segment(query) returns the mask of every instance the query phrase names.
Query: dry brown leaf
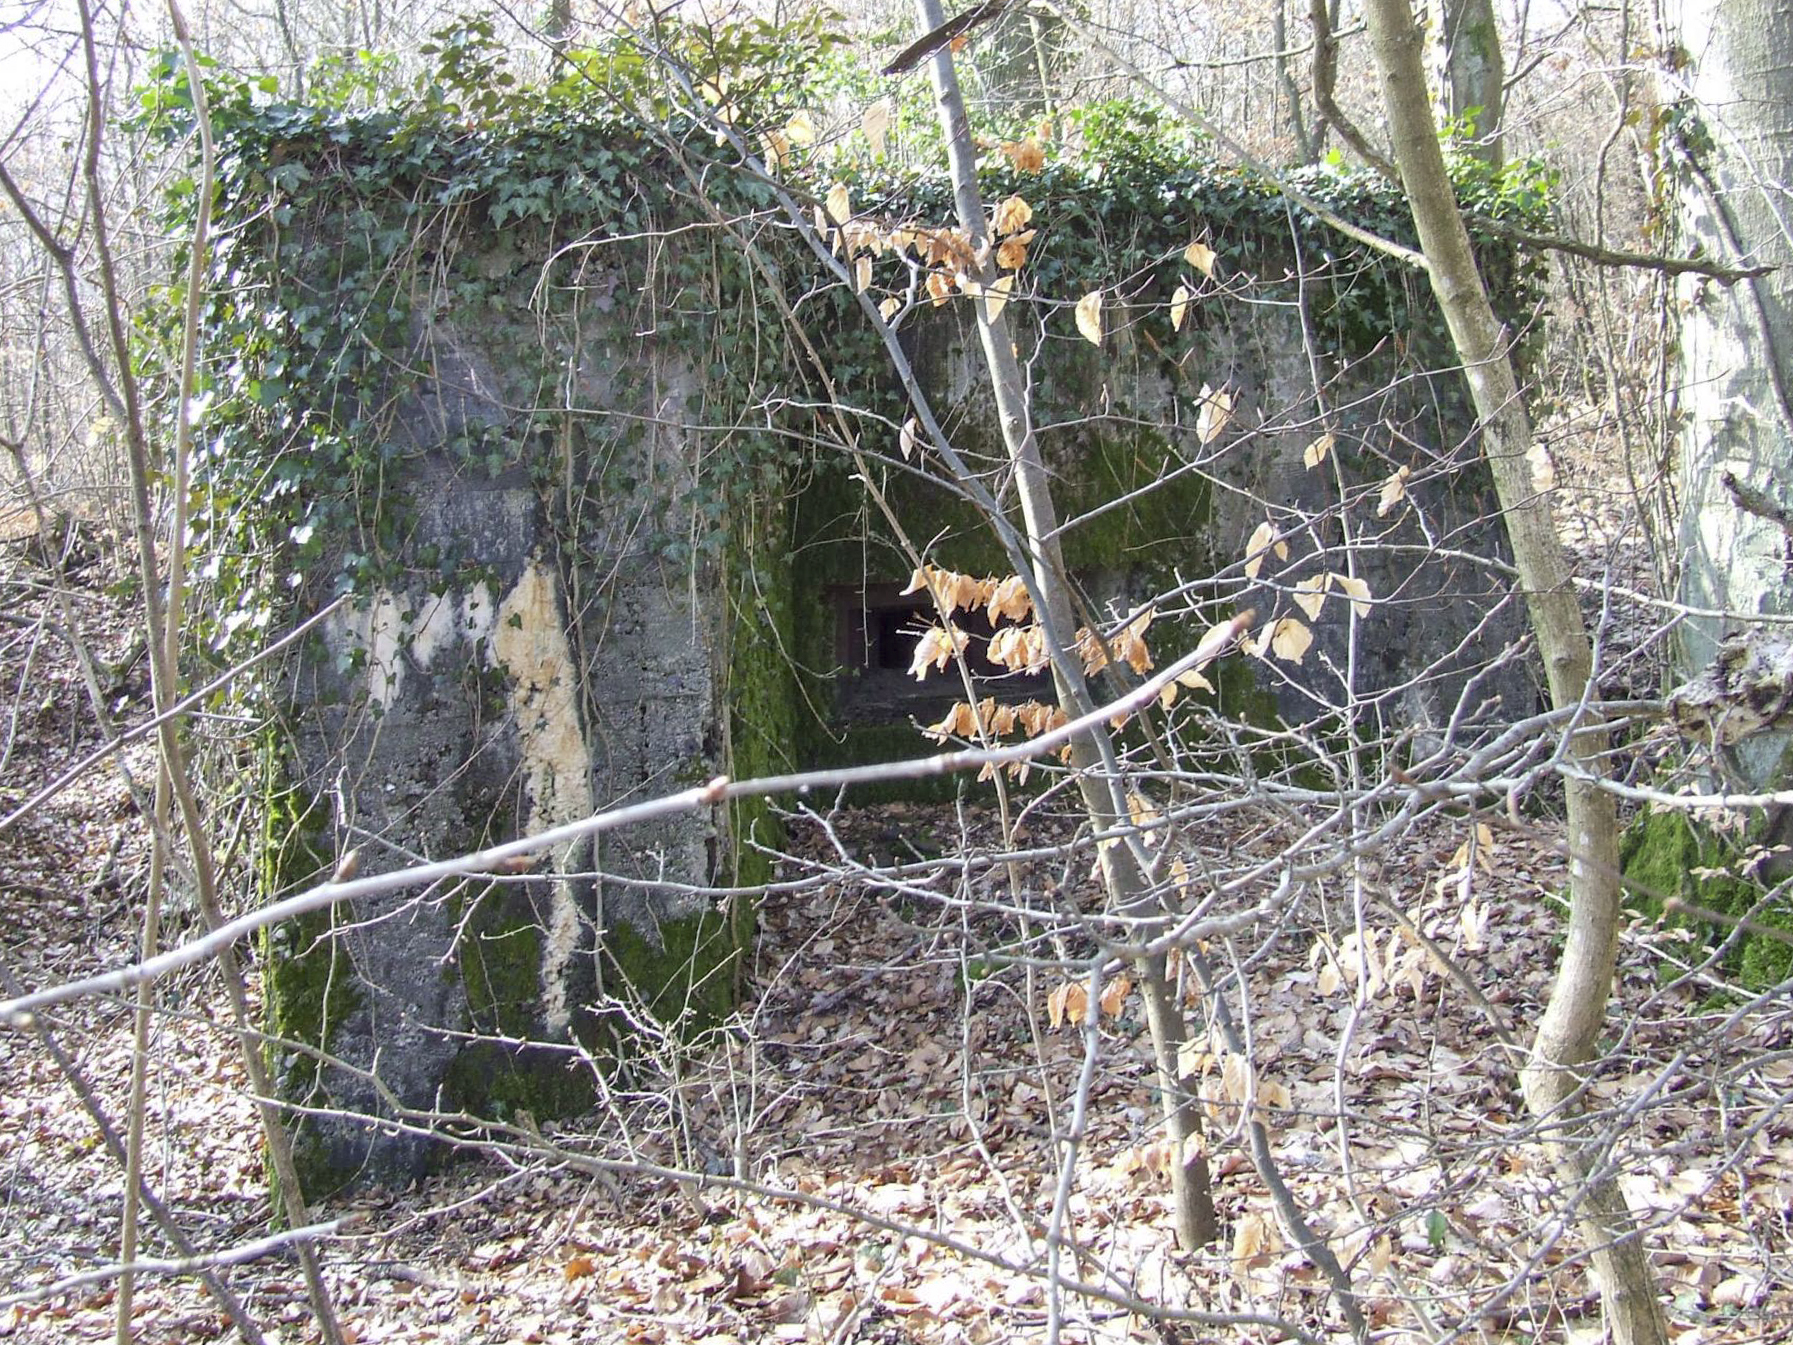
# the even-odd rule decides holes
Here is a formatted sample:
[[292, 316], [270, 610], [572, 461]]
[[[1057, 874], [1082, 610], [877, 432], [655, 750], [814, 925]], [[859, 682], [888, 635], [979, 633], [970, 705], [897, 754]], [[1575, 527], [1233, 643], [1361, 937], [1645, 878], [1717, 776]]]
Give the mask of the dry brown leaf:
[[1004, 142], [1000, 147], [1002, 153], [1009, 159], [1012, 166], [1016, 171], [1026, 173], [1036, 173], [1043, 169], [1045, 162], [1044, 148], [1034, 137], [1030, 136], [1018, 142]]
[[1132, 981], [1124, 975], [1113, 979], [1104, 986], [1099, 1002], [1101, 1013], [1110, 1018], [1119, 1017], [1125, 1001], [1132, 988]]
[[1411, 474], [1409, 467], [1401, 466], [1397, 471], [1384, 480], [1380, 490], [1377, 511], [1378, 517], [1386, 517], [1407, 496], [1407, 482]]
[[828, 192], [825, 203], [829, 217], [838, 225], [844, 225], [853, 215], [850, 190], [845, 183], [836, 183]]
[[986, 614], [993, 627], [1000, 617], [1016, 621], [1024, 619], [1032, 613], [1031, 598], [1021, 577], [1012, 575], [1002, 580], [993, 590], [987, 604]]
[[1328, 432], [1313, 440], [1304, 451], [1303, 459], [1305, 467], [1312, 469], [1322, 464], [1330, 454], [1336, 442], [1334, 433]]
[[1277, 621], [1269, 637], [1269, 650], [1282, 660], [1300, 664], [1312, 643], [1312, 634], [1308, 627], [1294, 618], [1284, 618]]
[[889, 99], [881, 99], [869, 106], [862, 117], [861, 129], [866, 137], [874, 156], [882, 156], [885, 152], [888, 134], [892, 121], [891, 105]]
[[992, 213], [992, 233], [999, 237], [1016, 234], [1025, 228], [1033, 216], [1033, 209], [1026, 200], [1018, 194], [1013, 194], [997, 204]]
[[[1258, 525], [1247, 542], [1245, 551], [1244, 574], [1249, 579], [1257, 579], [1264, 559], [1275, 543], [1276, 530], [1267, 519]], [[1286, 556], [1286, 546], [1280, 547]]]
[[870, 286], [872, 278], [872, 260], [870, 256], [862, 255], [855, 260], [854, 271], [855, 293], [862, 293]]
[[1254, 1212], [1247, 1212], [1240, 1217], [1235, 1224], [1231, 1253], [1231, 1273], [1240, 1290], [1251, 1292], [1251, 1271], [1260, 1258], [1268, 1255], [1275, 1247], [1275, 1234], [1269, 1223], [1260, 1215]]
[[1215, 390], [1204, 384], [1200, 392], [1196, 431], [1198, 440], [1204, 446], [1211, 444], [1225, 429], [1232, 419], [1237, 399], [1235, 394], [1227, 389]]
[[879, 309], [880, 314], [888, 323], [902, 307], [902, 299], [896, 296], [891, 296], [880, 302]]
[[1193, 241], [1184, 249], [1183, 257], [1193, 267], [1211, 278], [1213, 274], [1213, 268], [1217, 255], [1213, 249], [1200, 241]]
[[762, 156], [768, 168], [775, 171], [784, 167], [788, 160], [790, 152], [790, 142], [785, 134], [776, 130], [772, 130], [761, 133]]
[[1074, 1026], [1080, 1025], [1087, 1015], [1088, 1003], [1088, 991], [1082, 983], [1069, 981], [1062, 984], [1049, 994], [1047, 1004], [1049, 1022], [1054, 1029], [1067, 1024]]
[[920, 430], [917, 420], [912, 417], [904, 421], [899, 434], [899, 448], [905, 460], [911, 460], [918, 447]]
[[563, 1275], [566, 1282], [573, 1282], [595, 1274], [595, 1264], [589, 1257], [582, 1255], [574, 1255], [563, 1265]]
[[1170, 307], [1170, 312], [1174, 330], [1180, 331], [1186, 319], [1193, 294], [1186, 286], [1179, 284], [1173, 294]]
[[909, 672], [918, 681], [925, 680], [929, 666], [943, 672], [950, 661], [965, 649], [969, 638], [966, 633], [957, 629], [932, 626], [919, 639]]
[[789, 119], [783, 131], [791, 144], [805, 147], [813, 145], [818, 137], [818, 131], [812, 116], [808, 111], [800, 110]]
[[1329, 576], [1325, 574], [1320, 574], [1298, 582], [1294, 588], [1293, 601], [1306, 615], [1310, 621], [1317, 619], [1324, 602]]
[[928, 274], [926, 286], [936, 308], [944, 304], [952, 297], [952, 284], [949, 278], [938, 270]]
[[1075, 318], [1078, 331], [1092, 344], [1100, 346], [1103, 338], [1102, 312], [1102, 291], [1091, 291], [1078, 301], [1075, 310]]
[[1353, 613], [1360, 618], [1370, 615], [1372, 594], [1367, 582], [1358, 577], [1335, 573], [1328, 576], [1333, 586], [1341, 591], [1350, 599]]
[[985, 289], [985, 305], [987, 320], [992, 323], [997, 321], [1008, 301], [1008, 297], [1014, 283], [1014, 274], [1006, 274], [1000, 276]]
[[1034, 231], [1030, 230], [1004, 241], [996, 249], [996, 258], [998, 266], [1010, 270], [1018, 270], [1026, 261], [1028, 246], [1034, 236]]

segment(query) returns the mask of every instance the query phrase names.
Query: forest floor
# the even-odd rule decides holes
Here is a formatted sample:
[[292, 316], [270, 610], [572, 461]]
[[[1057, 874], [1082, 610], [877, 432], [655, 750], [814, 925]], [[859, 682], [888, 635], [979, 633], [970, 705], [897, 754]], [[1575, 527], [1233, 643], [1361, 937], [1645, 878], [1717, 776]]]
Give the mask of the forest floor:
[[[1209, 950], [1248, 990], [1249, 1057], [1197, 1040], [1222, 1238], [1192, 1255], [1175, 1250], [1139, 994], [1121, 990], [1085, 1030], [1060, 974], [1004, 965], [997, 954], [1027, 933], [1015, 917], [957, 902], [951, 886], [904, 893], [842, 875], [766, 901], [739, 1021], [717, 1040], [642, 1069], [604, 1118], [544, 1125], [548, 1156], [481, 1156], [405, 1191], [371, 1191], [314, 1212], [343, 1222], [321, 1250], [346, 1335], [354, 1341], [926, 1342], [1071, 1341], [1346, 1338], [1323, 1279], [1290, 1240], [1239, 1132], [1246, 1107], [1268, 1123], [1277, 1167], [1311, 1224], [1331, 1241], [1379, 1338], [1597, 1341], [1598, 1313], [1560, 1188], [1525, 1119], [1501, 1029], [1525, 1041], [1547, 995], [1562, 931], [1560, 835], [1548, 817], [1485, 830], [1469, 817], [1428, 821], [1377, 860], [1372, 887], [1387, 901], [1354, 906], [1344, 886], [1316, 891], [1250, 948]], [[1793, 1335], [1793, 1014], [1783, 1001], [1740, 1008], [1709, 979], [1662, 986], [1697, 950], [1640, 917], [1624, 933], [1608, 1061], [1589, 1089], [1590, 1106], [1618, 1123], [1611, 1158], [1646, 1231], [1678, 1345], [1750, 1345]], [[20, 1301], [115, 1258], [122, 1172], [41, 1036], [0, 1030], [0, 1304], [0, 1340], [99, 1340], [113, 1334], [114, 1280]], [[145, 879], [142, 815], [115, 768], [90, 770], [11, 828], [0, 853], [0, 988], [38, 987], [131, 960]], [[216, 974], [199, 969], [164, 982], [149, 1089], [148, 1176], [200, 1248], [228, 1250], [270, 1228], [262, 1149]], [[7, 625], [0, 629], [0, 809], [9, 812], [101, 743], [40, 557], [15, 544], [0, 559]], [[892, 805], [792, 824], [798, 857], [996, 850], [1000, 828], [987, 803]], [[68, 602], [106, 660], [101, 696], [124, 720], [141, 721], [147, 697], [127, 600], [100, 556], [77, 555]], [[123, 1003], [88, 999], [41, 1017], [112, 1120], [124, 1117], [131, 1030]], [[154, 1342], [223, 1339], [230, 1326], [194, 1277], [147, 1274], [135, 1289], [137, 1339]], [[272, 1342], [318, 1338], [290, 1250], [222, 1272]], [[1047, 1274], [1047, 1231], [1073, 1127], [1075, 1182], [1063, 1213], [1059, 1289]], [[1016, 879], [1072, 903], [1092, 897], [1081, 873], [1041, 860]], [[626, 1169], [601, 1181], [568, 1159], [584, 1153], [703, 1176], [683, 1184]], [[1269, 825], [1202, 841], [1234, 850], [1278, 843]], [[1582, 545], [1605, 565], [1621, 552], [1595, 519]], [[1064, 839], [1070, 823], [1044, 816], [1030, 822], [1034, 842]], [[138, 742], [121, 759], [146, 787], [154, 764]], [[1477, 1005], [1447, 976], [1441, 954], [1481, 990]], [[226, 845], [241, 845], [248, 818], [223, 819]], [[145, 1255], [171, 1255], [152, 1229]]]

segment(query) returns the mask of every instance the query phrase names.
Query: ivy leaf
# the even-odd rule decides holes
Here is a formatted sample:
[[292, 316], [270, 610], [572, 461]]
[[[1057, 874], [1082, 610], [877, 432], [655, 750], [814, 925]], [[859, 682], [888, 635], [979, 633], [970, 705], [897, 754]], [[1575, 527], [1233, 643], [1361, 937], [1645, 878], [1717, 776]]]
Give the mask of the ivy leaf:
[[1100, 346], [1103, 338], [1103, 330], [1101, 313], [1102, 301], [1102, 291], [1091, 291], [1078, 301], [1075, 311], [1076, 324], [1080, 333], [1092, 344]]

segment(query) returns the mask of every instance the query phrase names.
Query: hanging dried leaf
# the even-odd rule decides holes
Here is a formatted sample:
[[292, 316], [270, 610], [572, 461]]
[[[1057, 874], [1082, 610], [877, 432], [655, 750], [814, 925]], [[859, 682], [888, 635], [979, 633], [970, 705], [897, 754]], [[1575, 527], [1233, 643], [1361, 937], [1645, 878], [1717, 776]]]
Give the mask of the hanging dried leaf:
[[861, 122], [861, 130], [866, 137], [874, 157], [882, 156], [885, 152], [888, 134], [892, 120], [892, 111], [889, 99], [881, 99], [867, 108]]
[[1014, 274], [1005, 274], [990, 283], [984, 291], [987, 320], [992, 323], [996, 322], [1005, 307], [1014, 283]]
[[1101, 1014], [1112, 1019], [1118, 1017], [1132, 988], [1132, 981], [1124, 975], [1115, 978], [1104, 986], [1099, 1002]]
[[1174, 330], [1180, 331], [1186, 319], [1193, 294], [1186, 286], [1179, 284], [1174, 292], [1170, 307], [1170, 311]]
[[1103, 330], [1101, 313], [1102, 301], [1102, 291], [1091, 291], [1078, 301], [1075, 310], [1076, 327], [1086, 340], [1098, 346], [1102, 344]]
[[1329, 577], [1333, 585], [1350, 598], [1354, 614], [1360, 618], [1370, 615], [1372, 595], [1368, 583], [1358, 577], [1335, 573], [1331, 573]]
[[1000, 150], [1009, 160], [1012, 166], [1017, 172], [1028, 173], [1037, 173], [1043, 169], [1045, 162], [1045, 155], [1043, 147], [1037, 140], [1030, 136], [1018, 142], [1005, 142], [1000, 145]]
[[1078, 982], [1065, 982], [1048, 995], [1047, 1008], [1050, 1025], [1055, 1028], [1068, 1024], [1075, 1026], [1080, 1025], [1087, 1015], [1088, 1003], [1088, 993], [1086, 987]]
[[1542, 494], [1552, 491], [1556, 488], [1558, 479], [1553, 460], [1546, 444], [1541, 441], [1534, 443], [1527, 451], [1525, 455], [1535, 490]]
[[828, 215], [837, 224], [845, 224], [852, 216], [851, 197], [849, 187], [843, 183], [837, 183], [830, 189], [825, 202]]
[[993, 627], [1000, 617], [1016, 621], [1027, 618], [1032, 612], [1032, 603], [1025, 584], [1019, 576], [1011, 575], [998, 582], [991, 592], [986, 605], [986, 615]]
[[952, 296], [952, 284], [948, 277], [939, 271], [929, 272], [926, 284], [926, 288], [933, 301], [933, 306], [938, 307], [946, 303]]
[[785, 126], [784, 131], [791, 144], [805, 147], [813, 145], [819, 136], [814, 120], [808, 111], [800, 110], [791, 117]]
[[1380, 491], [1377, 512], [1378, 517], [1387, 517], [1406, 496], [1407, 490], [1406, 484], [1411, 474], [1409, 467], [1403, 466], [1384, 480]]
[[1276, 530], [1267, 519], [1260, 523], [1247, 542], [1244, 572], [1247, 578], [1255, 580], [1258, 576], [1265, 556], [1275, 543], [1286, 557], [1286, 546], [1275, 542]]
[[1143, 636], [1153, 617], [1153, 609], [1148, 609], [1112, 638], [1110, 645], [1114, 656], [1127, 664], [1137, 673], [1142, 675], [1151, 670], [1153, 664]]
[[1276, 623], [1270, 642], [1270, 649], [1279, 659], [1300, 664], [1313, 641], [1312, 634], [1308, 627], [1294, 618], [1283, 618]]
[[1085, 673], [1092, 676], [1100, 671], [1108, 665], [1109, 657], [1103, 641], [1088, 627], [1083, 627], [1078, 630], [1076, 638], [1076, 649], [1082, 660]]
[[1034, 236], [1032, 230], [1004, 241], [997, 247], [995, 255], [998, 266], [1011, 271], [1019, 269], [1026, 261], [1029, 240]]
[[[899, 448], [905, 460], [912, 459], [918, 446], [920, 428], [916, 419], [912, 417], [904, 421], [899, 434]], [[916, 591], [914, 587], [904, 592]]]
[[1211, 247], [1199, 241], [1193, 241], [1184, 249], [1183, 257], [1193, 267], [1211, 278], [1217, 254]]
[[862, 294], [870, 285], [872, 278], [872, 257], [862, 255], [855, 261], [854, 270], [855, 291]]
[[975, 735], [976, 725], [971, 706], [964, 702], [956, 702], [941, 721], [925, 727], [922, 731], [924, 736], [935, 741], [944, 741], [953, 736], [970, 738]]
[[[1204, 667], [1222, 655], [1232, 643], [1248, 630], [1255, 617], [1255, 609], [1248, 608], [1228, 619], [1211, 626], [1198, 641], [1195, 651], [1197, 669]], [[1185, 680], [1192, 676], [1200, 677], [1197, 672], [1184, 673], [1178, 680], [1189, 686], [1195, 686], [1199, 683]], [[1199, 684], [1211, 690], [1203, 678]]]
[[776, 130], [761, 133], [762, 157], [769, 168], [775, 171], [785, 167], [790, 153], [790, 142], [785, 134]]
[[918, 681], [924, 680], [930, 667], [943, 672], [950, 661], [964, 650], [968, 642], [968, 634], [957, 629], [932, 626], [919, 639], [909, 672]]
[[1296, 584], [1293, 599], [1295, 603], [1307, 616], [1310, 621], [1316, 619], [1323, 605], [1329, 576], [1322, 574], [1301, 581]]
[[1304, 465], [1310, 469], [1321, 465], [1330, 453], [1335, 444], [1335, 435], [1329, 432], [1315, 439], [1306, 449], [1303, 456]]
[[1231, 421], [1236, 403], [1236, 395], [1227, 389], [1215, 390], [1204, 384], [1199, 395], [1200, 401], [1196, 428], [1198, 440], [1203, 446], [1208, 445], [1221, 434]]
[[890, 296], [879, 303], [879, 312], [885, 321], [891, 321], [904, 305], [902, 299], [897, 296]]
[[1016, 193], [997, 204], [992, 213], [992, 233], [1000, 237], [1014, 234], [1025, 228], [1033, 216], [1033, 209], [1024, 198]]

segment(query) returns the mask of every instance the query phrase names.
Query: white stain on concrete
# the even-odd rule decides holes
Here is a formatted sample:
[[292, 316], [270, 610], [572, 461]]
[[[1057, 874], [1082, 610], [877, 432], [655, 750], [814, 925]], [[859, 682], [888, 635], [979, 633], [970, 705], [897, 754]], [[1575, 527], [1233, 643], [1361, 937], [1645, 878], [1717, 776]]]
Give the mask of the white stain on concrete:
[[[558, 575], [532, 560], [498, 608], [490, 630], [490, 658], [509, 673], [510, 703], [519, 731], [526, 799], [525, 830], [531, 833], [588, 815], [593, 811], [588, 752], [577, 705], [578, 672], [562, 619]], [[571, 1022], [566, 993], [566, 969], [579, 948], [580, 915], [570, 882], [555, 882], [541, 968], [545, 1021], [550, 1030], [564, 1031]], [[567, 869], [573, 845], [567, 844], [554, 852], [558, 869]]]

